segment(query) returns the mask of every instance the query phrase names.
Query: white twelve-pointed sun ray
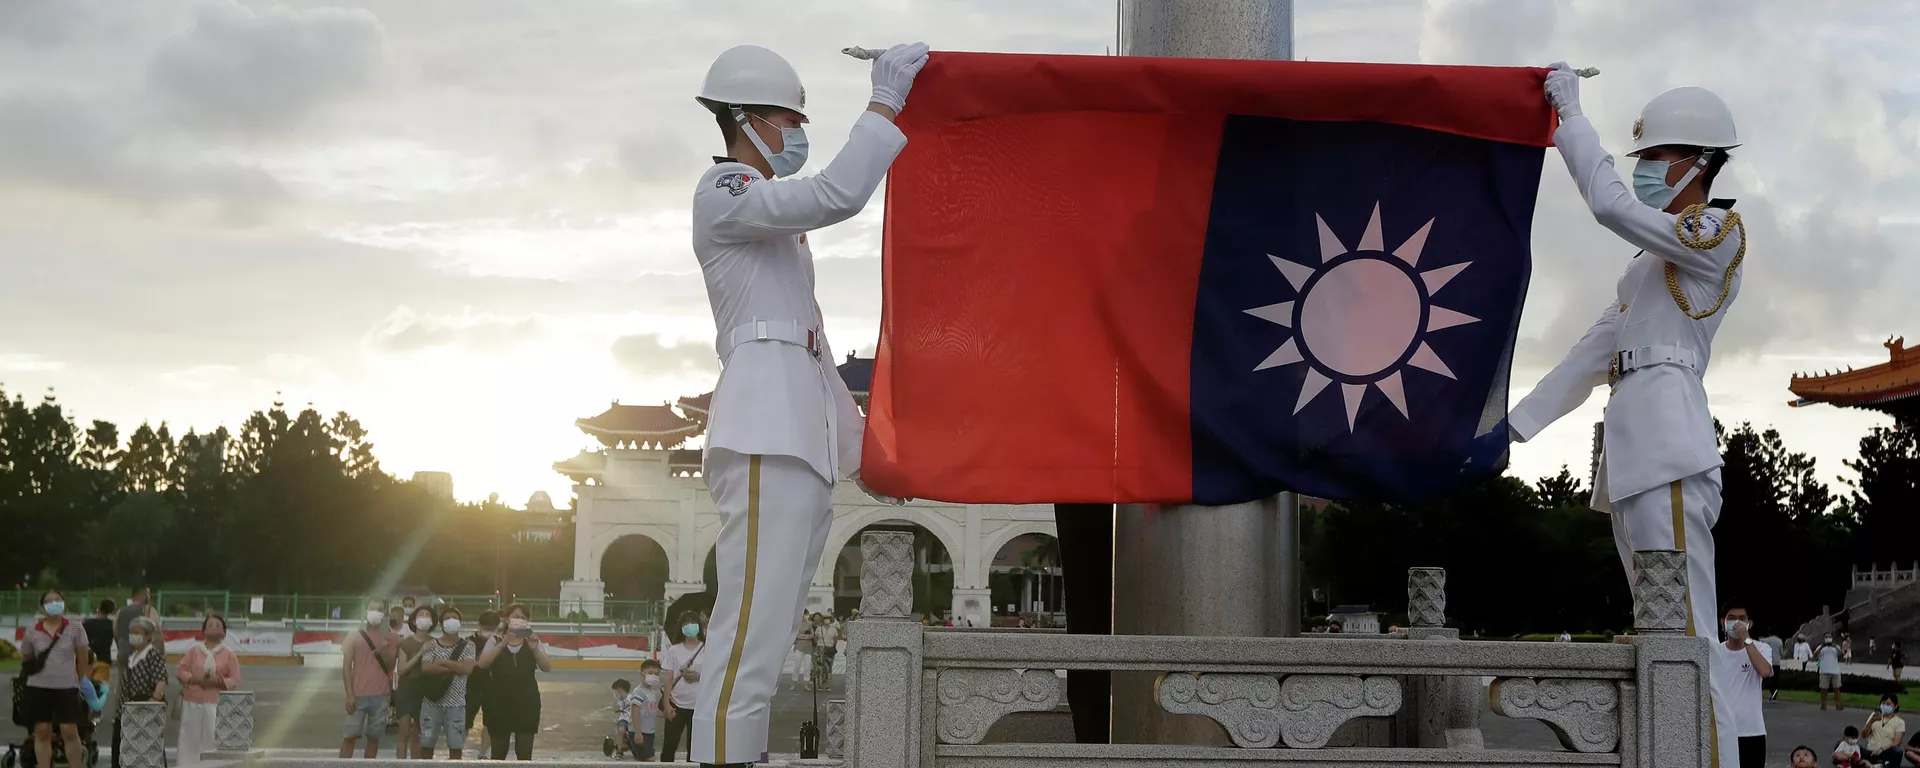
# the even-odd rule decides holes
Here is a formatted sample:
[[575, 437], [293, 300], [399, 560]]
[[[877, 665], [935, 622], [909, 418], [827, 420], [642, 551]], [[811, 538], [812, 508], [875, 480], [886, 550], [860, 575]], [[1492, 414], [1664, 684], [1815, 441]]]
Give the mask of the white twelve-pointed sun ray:
[[1292, 413], [1297, 414], [1321, 392], [1332, 381], [1317, 369], [1309, 368], [1302, 386], [1302, 389]]
[[[1331, 230], [1322, 217], [1316, 213], [1315, 217], [1319, 238], [1321, 261], [1326, 262], [1345, 254], [1348, 250], [1339, 238]], [[1295, 288], [1300, 287], [1297, 282]]]
[[1429, 309], [1429, 319], [1425, 330], [1432, 331], [1478, 322], [1477, 318], [1444, 307], [1434, 306]]
[[[1377, 203], [1359, 241], [1351, 252], [1319, 214], [1315, 218], [1321, 266], [1313, 267], [1269, 254], [1269, 258], [1299, 295], [1295, 300], [1248, 309], [1246, 313], [1296, 332], [1254, 369], [1259, 371], [1311, 360], [1292, 412], [1298, 414], [1333, 382], [1334, 371], [1349, 378], [1340, 386], [1350, 431], [1355, 428], [1368, 385], [1376, 389], [1405, 417], [1412, 417], [1401, 373], [1408, 365], [1455, 380], [1455, 373], [1424, 340], [1423, 334], [1478, 322], [1479, 318], [1433, 304], [1431, 298], [1472, 263], [1453, 264], [1415, 273], [1425, 287], [1424, 293], [1395, 275], [1406, 275], [1405, 271], [1346, 267], [1382, 257], [1364, 256], [1327, 266], [1351, 253], [1385, 253], [1381, 209]], [[1435, 222], [1431, 219], [1385, 257], [1416, 268]], [[1318, 276], [1334, 275], [1313, 285], [1334, 284], [1329, 296], [1358, 297], [1332, 302], [1324, 296], [1311, 301], [1304, 288]], [[1307, 328], [1295, 328], [1295, 314], [1300, 301], [1309, 301], [1304, 310], [1309, 321]], [[1427, 323], [1416, 328], [1420, 307], [1401, 306], [1406, 300], [1423, 301]], [[1315, 328], [1340, 328], [1333, 338], [1312, 338]], [[1416, 344], [1413, 354], [1399, 363], [1405, 343]], [[1325, 354], [1313, 354], [1315, 343], [1327, 345]], [[1370, 329], [1362, 336], [1350, 332], [1357, 327]]]
[[1466, 269], [1473, 262], [1464, 262], [1420, 273], [1427, 289], [1428, 296], [1435, 294], [1455, 276]]
[[1406, 402], [1402, 380], [1400, 371], [1395, 371], [1376, 382], [1375, 385], [1404, 416], [1410, 416]]
[[1377, 202], [1375, 207], [1358, 245], [1355, 250], [1360, 251], [1385, 251], [1382, 231], [1380, 206]]

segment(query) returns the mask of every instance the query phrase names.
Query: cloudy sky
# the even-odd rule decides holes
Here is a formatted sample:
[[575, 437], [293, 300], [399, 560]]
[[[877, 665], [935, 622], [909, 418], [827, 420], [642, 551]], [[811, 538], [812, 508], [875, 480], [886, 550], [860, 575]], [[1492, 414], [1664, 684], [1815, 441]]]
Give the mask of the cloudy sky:
[[[461, 498], [567, 491], [548, 466], [585, 444], [571, 423], [617, 399], [636, 404], [707, 391], [715, 374], [705, 296], [687, 244], [689, 186], [717, 147], [711, 121], [690, 99], [712, 55], [733, 44], [755, 42], [784, 52], [802, 72], [813, 100], [814, 169], [836, 152], [869, 93], [865, 68], [837, 49], [923, 39], [939, 50], [1102, 54], [1115, 37], [1113, 0], [555, 0], [288, 0], [4, 0], [0, 19], [0, 383], [34, 397], [50, 386], [83, 417], [211, 428], [274, 402], [352, 412], [368, 426], [389, 471], [450, 470]], [[1920, 50], [1909, 44], [1920, 17], [1907, 3], [1833, 5], [1783, 0], [1552, 2], [1546, 0], [1300, 0], [1295, 54], [1316, 60], [1537, 65], [1560, 59], [1605, 71], [1585, 85], [1585, 108], [1617, 149], [1643, 101], [1673, 84], [1707, 84], [1729, 99], [1746, 142], [1715, 192], [1740, 198], [1752, 241], [1743, 293], [1722, 330], [1707, 388], [1722, 420], [1771, 423], [1833, 475], [1877, 416], [1827, 409], [1786, 409], [1790, 372], [1883, 361], [1889, 333], [1920, 335], [1920, 263], [1910, 242], [1920, 231]], [[1593, 224], [1551, 152], [1535, 227], [1535, 269], [1513, 389], [1522, 396], [1591, 321], [1632, 251]], [[840, 345], [870, 350], [878, 328], [879, 199], [865, 215], [813, 238], [823, 306]], [[1514, 471], [1528, 477], [1584, 464], [1601, 397], [1515, 454]]]

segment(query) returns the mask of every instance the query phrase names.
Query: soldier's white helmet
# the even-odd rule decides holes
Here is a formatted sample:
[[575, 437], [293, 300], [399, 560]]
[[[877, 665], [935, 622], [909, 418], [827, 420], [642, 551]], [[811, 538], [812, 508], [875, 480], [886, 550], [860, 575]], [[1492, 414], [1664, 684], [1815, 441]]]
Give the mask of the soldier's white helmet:
[[1696, 86], [1680, 86], [1658, 95], [1644, 107], [1640, 117], [1633, 125], [1631, 157], [1651, 147], [1673, 145], [1726, 149], [1739, 146], [1733, 118], [1724, 101], [1710, 90]]
[[710, 110], [721, 111], [730, 106], [764, 105], [785, 108], [805, 115], [805, 92], [797, 71], [779, 54], [769, 49], [753, 45], [740, 45], [722, 52], [710, 67], [697, 100]]

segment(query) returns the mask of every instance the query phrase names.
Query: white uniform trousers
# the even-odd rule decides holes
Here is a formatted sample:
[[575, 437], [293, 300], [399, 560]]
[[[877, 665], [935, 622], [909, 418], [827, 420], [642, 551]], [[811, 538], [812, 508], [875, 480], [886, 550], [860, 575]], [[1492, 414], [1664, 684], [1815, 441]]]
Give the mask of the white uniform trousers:
[[791, 651], [807, 591], [817, 569], [832, 522], [831, 486], [802, 459], [780, 455], [744, 455], [712, 448], [706, 479], [722, 520], [716, 550], [717, 594], [707, 633], [707, 652], [698, 663], [702, 683], [693, 723], [692, 760], [715, 764], [755, 762], [767, 750], [772, 698], [777, 690], [784, 660]]
[[[1619, 553], [1631, 582], [1634, 552], [1648, 550], [1677, 550], [1685, 552], [1688, 560], [1689, 614], [1687, 633], [1712, 643], [1720, 636], [1715, 573], [1715, 551], [1712, 530], [1721, 510], [1722, 470], [1715, 468], [1612, 503], [1612, 524]], [[1709, 766], [1733, 766], [1739, 753], [1730, 711], [1714, 696], [1714, 741], [1717, 753]]]

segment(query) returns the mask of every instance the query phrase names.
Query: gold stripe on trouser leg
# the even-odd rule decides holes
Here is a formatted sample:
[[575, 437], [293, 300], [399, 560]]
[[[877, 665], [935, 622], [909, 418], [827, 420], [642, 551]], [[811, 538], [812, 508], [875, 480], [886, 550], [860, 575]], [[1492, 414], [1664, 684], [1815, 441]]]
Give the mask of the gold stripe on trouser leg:
[[715, 749], [714, 764], [726, 764], [731, 762], [726, 755], [728, 711], [748, 632], [756, 580], [758, 523], [760, 507], [761, 454], [750, 455], [745, 566], [739, 618], [714, 716]]
[[[1683, 481], [1676, 480], [1670, 483], [1670, 500], [1675, 548], [1683, 553], [1687, 551], [1685, 529]], [[1719, 768], [1719, 743], [1717, 731], [1717, 718], [1713, 704], [1711, 686], [1709, 686], [1708, 709], [1710, 740], [1710, 767]], [[1694, 618], [1694, 610], [1692, 594], [1693, 586], [1689, 578], [1686, 608], [1688, 636], [1699, 636]], [[1688, 560], [1688, 570], [1691, 575], [1691, 559]]]

